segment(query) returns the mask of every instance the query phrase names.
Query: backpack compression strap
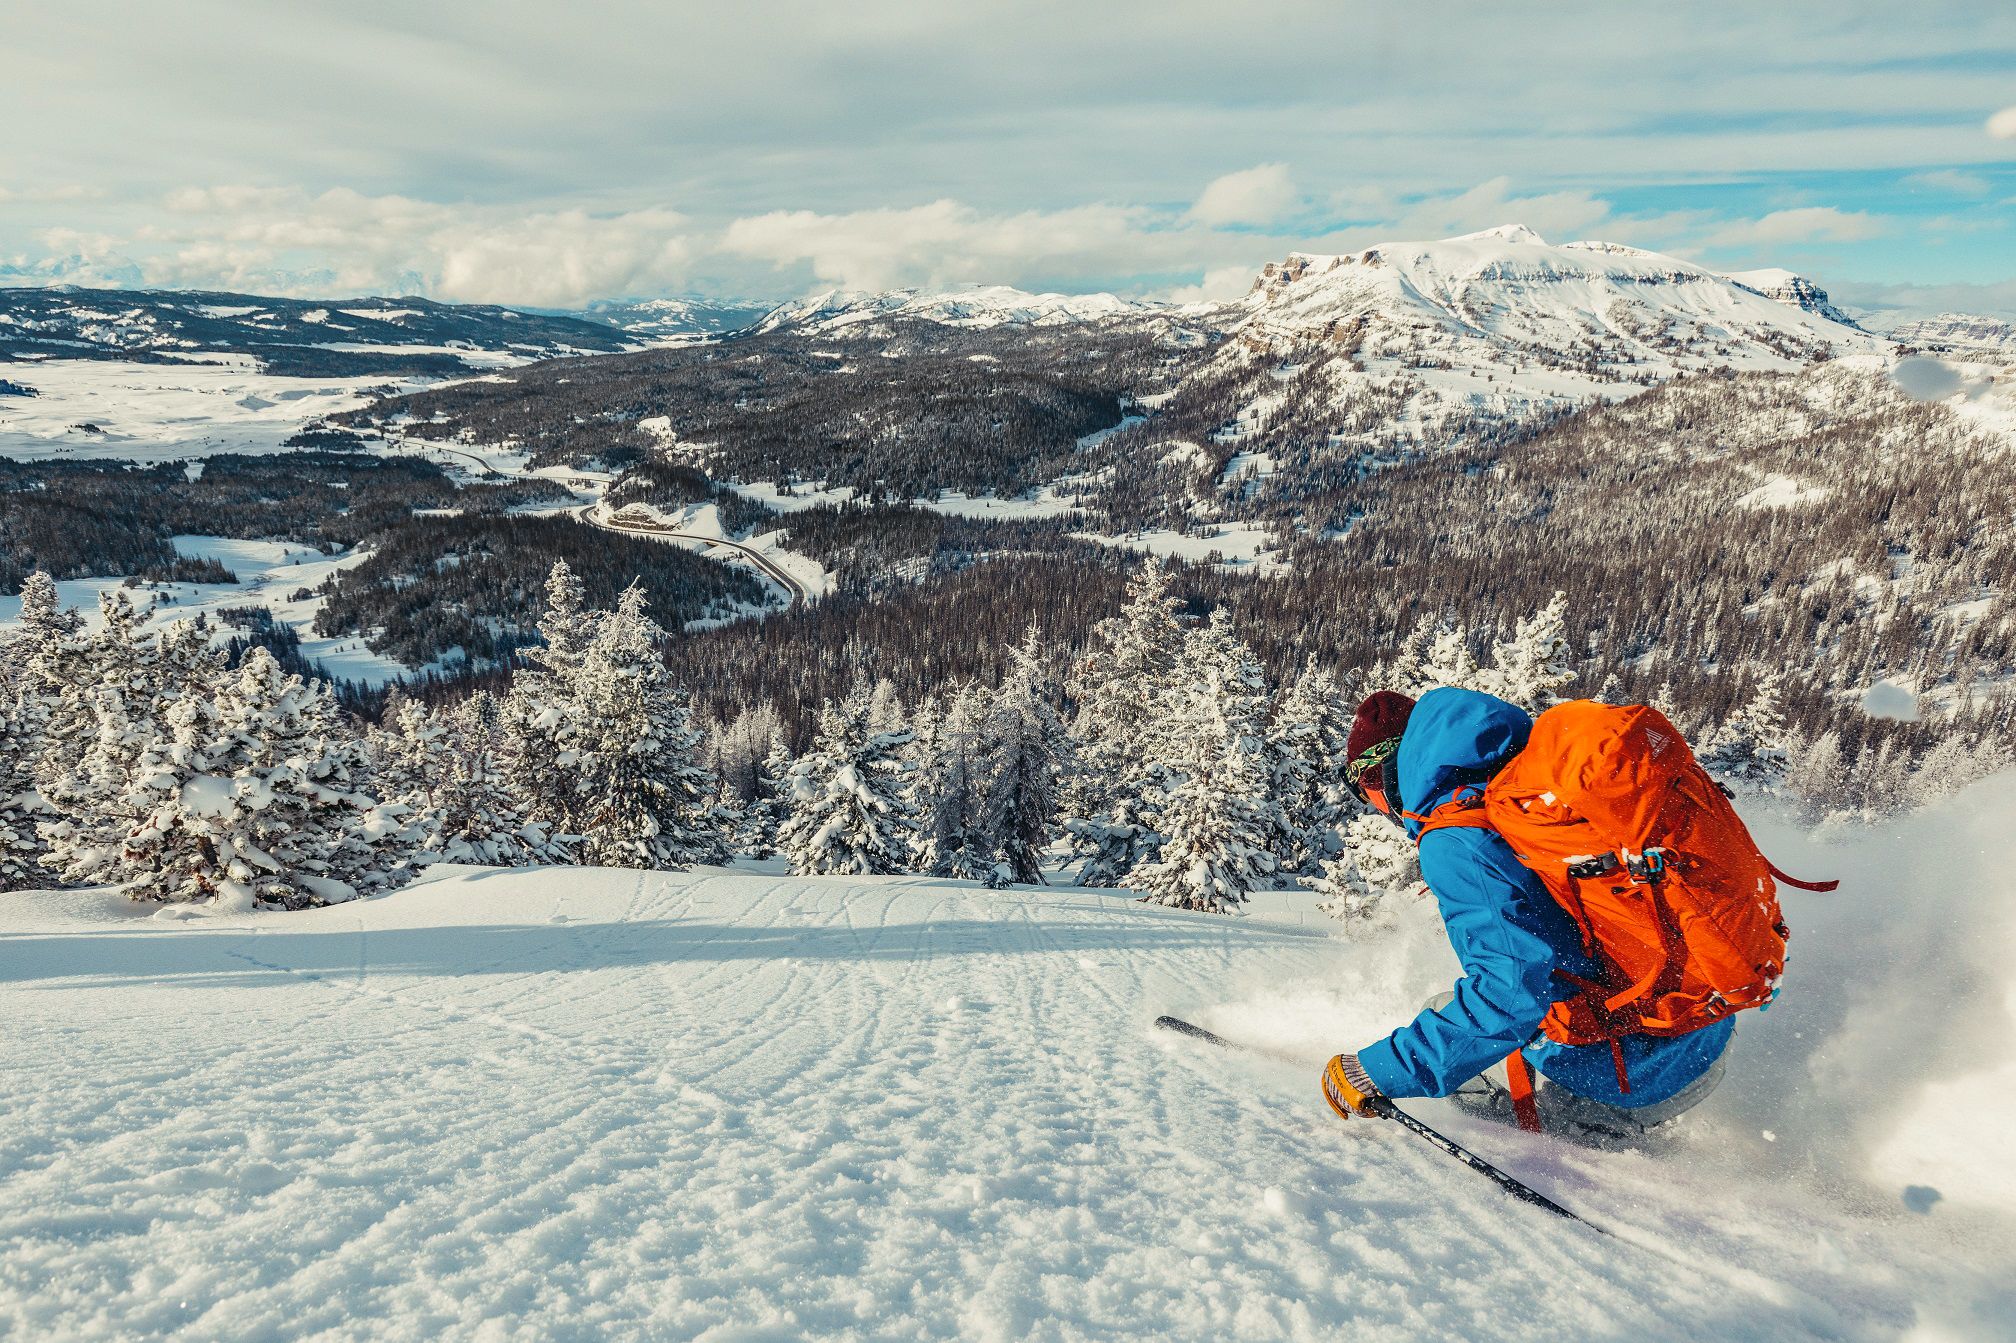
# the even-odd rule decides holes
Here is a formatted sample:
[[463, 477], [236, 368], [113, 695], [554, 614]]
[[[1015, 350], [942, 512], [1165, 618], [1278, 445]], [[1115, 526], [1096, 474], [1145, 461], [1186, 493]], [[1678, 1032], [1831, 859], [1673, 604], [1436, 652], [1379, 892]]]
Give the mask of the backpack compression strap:
[[1766, 857], [1760, 854], [1767, 868], [1775, 880], [1784, 884], [1807, 891], [1824, 893], [1836, 890], [1840, 883], [1838, 879], [1819, 882], [1809, 882], [1791, 876], [1781, 870]]

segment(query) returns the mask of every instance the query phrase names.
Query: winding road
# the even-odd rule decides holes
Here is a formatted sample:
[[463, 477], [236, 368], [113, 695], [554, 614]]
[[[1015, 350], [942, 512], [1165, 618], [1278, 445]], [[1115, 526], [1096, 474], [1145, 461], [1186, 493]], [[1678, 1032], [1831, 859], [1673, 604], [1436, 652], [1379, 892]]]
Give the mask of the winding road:
[[738, 552], [762, 573], [786, 592], [790, 607], [795, 608], [809, 599], [809, 593], [803, 584], [780, 567], [765, 554], [746, 545], [718, 537], [682, 531], [663, 524], [623, 520], [620, 515], [600, 516], [598, 504], [575, 509], [575, 516], [583, 522], [608, 530], [659, 537], [663, 539], [693, 541]]
[[[791, 609], [806, 603], [811, 595], [802, 582], [788, 573], [762, 552], [737, 542], [718, 537], [682, 531], [665, 525], [639, 521], [626, 521], [615, 515], [601, 516], [599, 503], [572, 510], [581, 522], [607, 530], [654, 536], [669, 540], [694, 541], [739, 552], [761, 573], [784, 591]], [[507, 479], [527, 477], [530, 473], [503, 470], [478, 455], [440, 444], [426, 443], [421, 451], [447, 454], [468, 462], [480, 473], [490, 478]], [[538, 477], [545, 479], [557, 479], [574, 486], [601, 483], [590, 477]]]

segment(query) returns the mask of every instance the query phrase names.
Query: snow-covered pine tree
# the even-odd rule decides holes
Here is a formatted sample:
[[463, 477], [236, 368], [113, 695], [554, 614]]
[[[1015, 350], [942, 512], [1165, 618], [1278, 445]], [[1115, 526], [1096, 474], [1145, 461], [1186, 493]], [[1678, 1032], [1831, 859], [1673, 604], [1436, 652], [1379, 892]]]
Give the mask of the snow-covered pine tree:
[[990, 846], [984, 821], [989, 745], [987, 726], [993, 712], [988, 689], [970, 681], [948, 692], [944, 714], [935, 733], [930, 757], [918, 772], [920, 783], [916, 791], [922, 819], [919, 866], [932, 875], [965, 880], [988, 880], [996, 870], [997, 854]]
[[510, 745], [501, 702], [488, 692], [476, 690], [446, 715], [449, 755], [447, 766], [450, 784], [441, 797], [437, 829], [442, 859], [449, 862], [508, 867], [572, 862], [571, 849], [527, 815], [525, 800], [515, 791], [508, 766]]
[[1266, 736], [1271, 795], [1282, 810], [1285, 824], [1275, 854], [1285, 872], [1313, 873], [1330, 846], [1332, 831], [1348, 796], [1343, 789], [1342, 774], [1351, 715], [1338, 693], [1335, 677], [1312, 658], [1275, 701]]
[[1172, 727], [1172, 738], [1185, 744], [1177, 763], [1183, 775], [1159, 816], [1164, 843], [1156, 859], [1137, 868], [1124, 883], [1145, 893], [1143, 898], [1182, 908], [1219, 912], [1232, 912], [1258, 884], [1271, 878], [1277, 865], [1268, 844], [1281, 831], [1280, 810], [1269, 795], [1262, 722], [1266, 692], [1256, 662], [1231, 628], [1228, 613], [1222, 608], [1186, 641], [1183, 673], [1190, 690]]
[[42, 864], [48, 847], [38, 828], [53, 817], [35, 784], [34, 765], [42, 747], [39, 725], [44, 713], [26, 687], [17, 687], [15, 695], [0, 707], [0, 892], [53, 886], [58, 876]]
[[1801, 809], [1810, 821], [1818, 821], [1844, 800], [1846, 765], [1839, 733], [1830, 728], [1797, 753], [1790, 764], [1785, 781], [1786, 791], [1800, 803]]
[[74, 611], [64, 609], [52, 576], [39, 570], [28, 575], [21, 592], [21, 613], [14, 633], [0, 641], [0, 892], [56, 885], [58, 875], [42, 863], [48, 849], [39, 827], [55, 818], [37, 787], [36, 774], [43, 756], [46, 733], [64, 685], [74, 679], [65, 673], [65, 662], [73, 658], [81, 620]]
[[1759, 675], [1745, 707], [1718, 728], [1699, 755], [1704, 767], [1740, 790], [1761, 793], [1775, 792], [1786, 777], [1788, 767], [1787, 742], [1788, 732], [1784, 709], [1784, 672], [1775, 666]]
[[[1265, 782], [1259, 759], [1232, 739], [1220, 737], [1218, 750], [1209, 756], [1201, 748], [1185, 763], [1187, 772], [1162, 811], [1163, 844], [1155, 859], [1136, 868], [1126, 879], [1126, 886], [1144, 892], [1143, 899], [1181, 908], [1214, 912], [1233, 912], [1259, 884], [1271, 878], [1276, 863], [1267, 849], [1269, 830], [1261, 818]], [[1216, 738], [1218, 725], [1197, 721], [1200, 739]]]
[[1486, 690], [1535, 714], [1560, 700], [1558, 692], [1576, 678], [1573, 654], [1566, 633], [1567, 594], [1558, 590], [1545, 607], [1519, 623], [1511, 636], [1494, 642], [1491, 669], [1481, 675]]
[[904, 791], [902, 752], [909, 740], [909, 733], [870, 731], [868, 689], [858, 686], [846, 699], [823, 707], [813, 748], [794, 765], [789, 788], [790, 814], [780, 830], [779, 846], [796, 874], [887, 874], [902, 871], [912, 852], [913, 819]]
[[584, 801], [576, 754], [569, 742], [583, 718], [578, 680], [582, 663], [604, 615], [585, 609], [582, 585], [563, 560], [555, 562], [547, 583], [547, 608], [537, 627], [543, 644], [524, 651], [530, 666], [515, 675], [504, 705], [504, 719], [510, 743], [508, 762], [512, 791], [524, 801], [529, 818], [554, 835], [578, 835], [580, 827], [579, 809]]
[[361, 741], [342, 718], [326, 685], [286, 673], [267, 650], [255, 647], [218, 685], [214, 701], [190, 694], [177, 700], [166, 714], [168, 733], [149, 742], [140, 771], [140, 790], [154, 805], [124, 837], [123, 858], [134, 899], [190, 901], [209, 897], [290, 909], [343, 901], [410, 877], [412, 850], [401, 838], [403, 826], [385, 820], [374, 797], [362, 790], [368, 768]]
[[450, 765], [453, 749], [447, 724], [427, 706], [395, 689], [387, 698], [382, 723], [365, 731], [364, 740], [374, 787], [388, 818], [398, 818], [406, 829], [406, 838], [419, 850], [438, 857], [441, 851], [441, 814], [450, 783]]
[[714, 735], [715, 770], [721, 777], [727, 796], [739, 807], [755, 801], [759, 790], [759, 776], [763, 761], [782, 734], [783, 722], [775, 704], [767, 699], [743, 709]]
[[644, 591], [635, 584], [624, 592], [616, 610], [600, 621], [575, 673], [578, 714], [559, 741], [568, 750], [577, 792], [573, 810], [581, 829], [583, 861], [593, 865], [660, 869], [726, 861], [725, 845], [713, 809], [718, 780], [700, 765], [701, 734], [693, 725], [685, 697], [672, 687], [658, 648], [665, 632], [647, 615]]
[[995, 883], [1042, 884], [1040, 857], [1055, 835], [1058, 783], [1067, 766], [1068, 741], [1051, 699], [1053, 691], [1043, 665], [1039, 633], [1033, 622], [1021, 647], [1010, 650], [1011, 664], [995, 696], [990, 717], [987, 780], [982, 819], [987, 847], [1000, 858]]
[[1442, 686], [1490, 692], [1494, 678], [1479, 665], [1470, 647], [1469, 627], [1461, 622], [1445, 621], [1439, 624], [1421, 664], [1416, 683], [1407, 693], [1417, 696], [1429, 689]]
[[754, 858], [767, 858], [776, 852], [778, 831], [786, 805], [784, 795], [791, 762], [780, 727], [771, 740], [767, 751], [755, 766], [752, 795], [742, 806], [734, 845], [740, 852]]
[[1151, 558], [1131, 577], [1121, 611], [1094, 626], [1088, 648], [1074, 668], [1067, 688], [1078, 708], [1070, 726], [1076, 761], [1064, 784], [1062, 808], [1076, 852], [1085, 859], [1077, 878], [1082, 885], [1114, 886], [1154, 851], [1161, 841], [1152, 819], [1167, 791], [1168, 705], [1184, 644], [1171, 573], [1158, 558]]
[[1341, 851], [1321, 864], [1321, 875], [1312, 886], [1325, 897], [1317, 908], [1345, 923], [1351, 931], [1364, 931], [1385, 918], [1398, 898], [1417, 888], [1421, 880], [1414, 845], [1402, 830], [1384, 818], [1361, 808], [1343, 825]]
[[122, 589], [100, 593], [100, 628], [67, 644], [60, 666], [69, 679], [56, 701], [45, 726], [36, 780], [49, 817], [38, 825], [38, 835], [48, 847], [43, 864], [76, 884], [122, 882], [133, 876], [123, 852], [124, 837], [155, 805], [141, 785], [145, 752], [170, 736], [166, 713], [179, 698], [208, 699], [222, 661], [211, 650], [207, 633], [188, 620], [156, 629]]
[[905, 731], [907, 716], [901, 695], [893, 681], [886, 676], [876, 679], [869, 697], [868, 726], [872, 732], [881, 733], [900, 732]]

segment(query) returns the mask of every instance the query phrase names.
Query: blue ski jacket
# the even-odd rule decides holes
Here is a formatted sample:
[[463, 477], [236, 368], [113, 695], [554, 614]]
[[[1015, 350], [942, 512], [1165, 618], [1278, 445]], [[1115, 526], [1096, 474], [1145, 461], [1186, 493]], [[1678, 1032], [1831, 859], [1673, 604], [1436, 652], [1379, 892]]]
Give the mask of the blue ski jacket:
[[[1368, 1077], [1389, 1097], [1444, 1096], [1519, 1047], [1537, 1072], [1573, 1093], [1624, 1109], [1664, 1102], [1706, 1072], [1726, 1047], [1734, 1028], [1730, 1018], [1678, 1037], [1626, 1036], [1621, 1042], [1631, 1091], [1620, 1092], [1609, 1045], [1566, 1046], [1537, 1033], [1550, 1004], [1576, 992], [1554, 969], [1593, 978], [1599, 969], [1582, 951], [1574, 922], [1498, 835], [1483, 828], [1451, 827], [1434, 830], [1420, 842], [1419, 862], [1463, 971], [1450, 1004], [1429, 1011], [1357, 1055]], [[1391, 792], [1405, 811], [1425, 816], [1465, 784], [1481, 784], [1498, 764], [1524, 748], [1533, 720], [1516, 705], [1481, 692], [1439, 687], [1421, 696], [1411, 714], [1395, 761]], [[1419, 822], [1406, 821], [1409, 836], [1418, 836]]]

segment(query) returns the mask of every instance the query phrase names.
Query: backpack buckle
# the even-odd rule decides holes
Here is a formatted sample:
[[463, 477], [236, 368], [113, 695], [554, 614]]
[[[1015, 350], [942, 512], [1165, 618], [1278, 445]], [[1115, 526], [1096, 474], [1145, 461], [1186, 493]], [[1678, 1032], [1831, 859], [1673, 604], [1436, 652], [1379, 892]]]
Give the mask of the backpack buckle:
[[1567, 874], [1572, 878], [1580, 880], [1594, 879], [1611, 870], [1616, 866], [1615, 856], [1611, 853], [1577, 857], [1567, 860]]
[[1655, 847], [1646, 850], [1635, 858], [1626, 857], [1625, 870], [1634, 878], [1648, 884], [1657, 884], [1665, 876], [1667, 868], [1667, 850]]

